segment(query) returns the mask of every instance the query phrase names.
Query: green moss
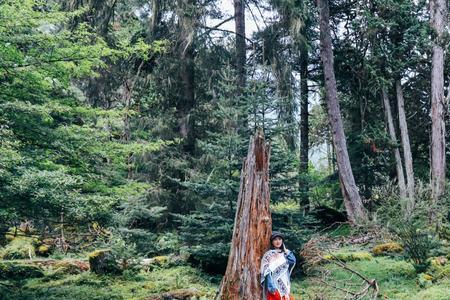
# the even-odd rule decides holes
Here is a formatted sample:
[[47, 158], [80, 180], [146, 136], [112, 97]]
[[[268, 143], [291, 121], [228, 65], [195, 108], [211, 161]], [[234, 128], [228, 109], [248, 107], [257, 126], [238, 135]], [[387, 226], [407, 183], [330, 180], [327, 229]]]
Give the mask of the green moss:
[[399, 253], [403, 252], [404, 249], [403, 248], [399, 243], [393, 242], [389, 242], [391, 243], [387, 243], [376, 245], [372, 250], [372, 251], [374, 254], [375, 255], [383, 255], [395, 253]]
[[53, 265], [53, 270], [54, 268], [56, 274], [72, 274], [72, 275], [81, 273], [89, 270], [89, 266], [84, 263], [78, 262], [65, 261], [61, 261]]
[[45, 276], [42, 269], [36, 266], [32, 265], [9, 262], [0, 262], [0, 279], [5, 280], [21, 280], [31, 278], [36, 278]]
[[46, 257], [49, 256], [51, 247], [47, 245], [43, 244], [44, 245], [40, 245], [35, 251], [36, 254], [40, 256]]
[[187, 266], [168, 269], [159, 269], [152, 272], [142, 272], [138, 274], [139, 278], [135, 277], [119, 276], [97, 275], [90, 272], [86, 272], [76, 275], [67, 275], [49, 281], [44, 278], [34, 279], [28, 280], [19, 294], [12, 294], [2, 299], [62, 300], [60, 299], [71, 300], [99, 300], [122, 299], [132, 300], [157, 299], [166, 293], [181, 293], [195, 292], [199, 299], [213, 299], [217, 285], [211, 283], [208, 277], [203, 274], [198, 270]]
[[27, 259], [34, 257], [36, 248], [37, 241], [35, 238], [27, 237], [16, 237], [10, 241], [0, 252], [0, 257], [6, 260], [19, 259]]
[[372, 260], [373, 256], [368, 252], [337, 252], [339, 253], [334, 253], [331, 255], [325, 255], [324, 258], [328, 260], [336, 260], [334, 259], [340, 260], [346, 262], [356, 261], [365, 260]]
[[107, 249], [105, 250], [96, 250], [88, 254], [88, 257], [89, 259], [98, 257], [98, 256], [103, 254], [106, 251], [111, 251]]

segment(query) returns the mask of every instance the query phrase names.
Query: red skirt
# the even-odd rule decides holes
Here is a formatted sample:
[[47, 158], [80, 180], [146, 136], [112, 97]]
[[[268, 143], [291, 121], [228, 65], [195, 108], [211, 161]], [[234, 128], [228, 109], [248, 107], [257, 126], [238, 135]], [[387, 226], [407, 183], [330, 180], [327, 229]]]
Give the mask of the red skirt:
[[[267, 294], [267, 300], [285, 300], [288, 298], [285, 296], [281, 296], [278, 290], [273, 294], [269, 292]], [[294, 300], [294, 298], [291, 294], [289, 297], [289, 300]]]

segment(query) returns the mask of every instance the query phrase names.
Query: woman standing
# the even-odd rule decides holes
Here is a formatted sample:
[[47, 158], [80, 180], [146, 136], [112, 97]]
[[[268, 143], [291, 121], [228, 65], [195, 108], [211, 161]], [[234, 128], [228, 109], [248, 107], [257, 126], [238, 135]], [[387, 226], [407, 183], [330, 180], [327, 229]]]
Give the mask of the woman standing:
[[284, 241], [284, 236], [279, 232], [274, 231], [270, 237], [271, 249], [264, 254], [261, 263], [261, 283], [263, 286], [263, 299], [266, 300], [295, 300], [290, 294], [290, 276], [296, 262], [296, 259], [292, 251], [285, 248]]

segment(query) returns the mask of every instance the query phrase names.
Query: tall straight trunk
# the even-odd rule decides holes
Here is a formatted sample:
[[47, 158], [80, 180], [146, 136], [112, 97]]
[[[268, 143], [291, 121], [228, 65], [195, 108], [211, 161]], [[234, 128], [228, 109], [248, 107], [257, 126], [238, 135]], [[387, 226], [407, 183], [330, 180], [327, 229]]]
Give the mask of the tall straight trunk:
[[149, 36], [150, 40], [155, 40], [156, 36], [157, 27], [160, 21], [161, 17], [161, 0], [151, 0], [151, 17], [149, 23]]
[[352, 171], [347, 149], [345, 136], [340, 112], [340, 108], [337, 96], [337, 89], [334, 68], [334, 61], [329, 20], [329, 9], [328, 0], [317, 0], [320, 18], [320, 29], [321, 57], [323, 65], [323, 70], [325, 82], [325, 89], [329, 120], [331, 127], [333, 141], [336, 153], [341, 190], [343, 195], [345, 207], [347, 212], [349, 221], [355, 223], [365, 219], [366, 217], [361, 198], [358, 191]]
[[410, 205], [414, 197], [414, 181], [413, 162], [410, 144], [407, 124], [406, 117], [404, 101], [403, 92], [400, 80], [396, 80], [396, 90], [398, 110], [399, 120], [399, 125], [404, 158], [406, 174], [406, 185], [407, 197], [411, 200], [409, 201]]
[[250, 141], [247, 158], [244, 163], [241, 174], [240, 188], [236, 212], [231, 247], [226, 272], [221, 284], [218, 299], [225, 300], [261, 299], [262, 293], [259, 276], [260, 268], [260, 261], [264, 253], [269, 247], [269, 239], [271, 232], [272, 221], [269, 209], [270, 198], [269, 181], [269, 169], [270, 147], [265, 141], [261, 129]]
[[[389, 99], [385, 88], [382, 88], [382, 98], [384, 106], [386, 119], [388, 127], [388, 132], [392, 142], [397, 145], [397, 141], [392, 113]], [[401, 198], [404, 199], [407, 197], [405, 179], [400, 152], [397, 146], [396, 146], [394, 150], [394, 154], [396, 165], [397, 176], [399, 189]]]
[[241, 96], [246, 84], [246, 71], [245, 67], [246, 63], [246, 57], [245, 24], [245, 4], [244, 0], [234, 0], [235, 23], [236, 41], [236, 71], [237, 75], [236, 82], [238, 93]]
[[[436, 36], [433, 46], [432, 66], [431, 77], [431, 119], [432, 123], [431, 144], [430, 154], [431, 156], [431, 182], [433, 207], [438, 203], [441, 196], [443, 195], [445, 186], [445, 172], [446, 168], [445, 147], [444, 94], [444, 51], [442, 46], [443, 42], [444, 32], [445, 25], [447, 21], [447, 0], [430, 0], [431, 27], [434, 29]], [[430, 220], [434, 219], [436, 209], [432, 209], [432, 212]]]
[[300, 176], [300, 196], [301, 206], [305, 211], [309, 210], [309, 186], [307, 178], [308, 172], [308, 165], [309, 159], [308, 155], [309, 151], [309, 120], [308, 103], [309, 105], [308, 96], [308, 55], [307, 46], [301, 48], [300, 59], [300, 88], [301, 92], [300, 115], [300, 164], [299, 168]]
[[195, 149], [195, 130], [194, 126], [195, 122], [192, 114], [192, 110], [195, 106], [195, 76], [194, 53], [193, 39], [194, 39], [196, 28], [195, 10], [196, 0], [178, 0], [178, 11], [180, 29], [179, 54], [180, 77], [182, 86], [180, 98], [178, 100], [176, 107], [178, 118], [179, 132], [184, 141], [183, 147], [186, 152], [193, 153]]
[[296, 149], [296, 142], [295, 144], [296, 137], [295, 122], [295, 115], [294, 117], [295, 107], [294, 100], [292, 90], [292, 79], [291, 68], [287, 65], [281, 62], [278, 57], [274, 57], [274, 61], [273, 68], [276, 79], [277, 85], [277, 92], [279, 97], [278, 106], [279, 111], [278, 116], [280, 122], [284, 127], [282, 134], [288, 148], [293, 153]]
[[106, 38], [108, 34], [109, 30], [109, 25], [112, 18], [113, 17], [118, 0], [114, 0], [110, 1], [106, 0], [90, 0], [89, 7], [90, 15], [91, 15], [88, 19], [92, 26], [96, 27], [98, 32], [102, 37]]

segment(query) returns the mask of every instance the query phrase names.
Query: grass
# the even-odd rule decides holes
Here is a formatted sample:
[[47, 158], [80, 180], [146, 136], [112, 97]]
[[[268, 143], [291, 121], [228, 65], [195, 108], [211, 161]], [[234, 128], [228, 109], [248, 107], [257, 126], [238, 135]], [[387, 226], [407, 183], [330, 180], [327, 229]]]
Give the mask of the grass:
[[[382, 299], [415, 300], [425, 299], [428, 300], [448, 300], [450, 293], [450, 280], [445, 278], [434, 283], [431, 287], [425, 288], [418, 287], [417, 276], [414, 271], [414, 267], [409, 263], [403, 260], [387, 257], [378, 257], [371, 260], [357, 261], [348, 262], [347, 265], [353, 269], [357, 270], [370, 279], [376, 279], [378, 283], [380, 291], [379, 295]], [[301, 299], [306, 300], [311, 299], [345, 299], [345, 294], [325, 285], [321, 283], [314, 277], [306, 277], [302, 278], [293, 278], [293, 292], [295, 299]], [[343, 287], [351, 282], [356, 283], [360, 281], [354, 276], [349, 280], [351, 274], [332, 264], [327, 264], [325, 268], [331, 272], [330, 278], [339, 286]]]

